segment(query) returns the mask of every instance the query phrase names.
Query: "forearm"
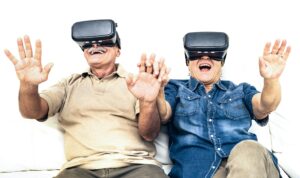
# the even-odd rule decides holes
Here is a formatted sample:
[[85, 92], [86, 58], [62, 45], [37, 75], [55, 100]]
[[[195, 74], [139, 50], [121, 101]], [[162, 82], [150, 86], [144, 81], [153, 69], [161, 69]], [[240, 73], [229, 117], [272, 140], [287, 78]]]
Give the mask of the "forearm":
[[281, 88], [280, 84], [279, 79], [264, 79], [264, 86], [261, 94], [260, 95], [259, 103], [259, 107], [257, 107], [256, 117], [259, 119], [265, 118], [268, 114], [275, 110], [279, 104], [281, 100]]
[[171, 116], [172, 112], [171, 113], [171, 108], [169, 104], [165, 99], [165, 97], [163, 89], [161, 89], [158, 96], [157, 101], [158, 113], [159, 111], [161, 122], [164, 123], [168, 122]]
[[38, 89], [38, 85], [33, 85], [25, 83], [21, 83], [20, 85], [19, 96], [19, 108], [21, 113], [23, 117], [27, 118], [38, 119], [45, 117], [48, 111], [48, 106], [46, 102], [39, 96]]
[[264, 85], [263, 90], [261, 96], [261, 104], [264, 109], [270, 112], [275, 110], [279, 104], [281, 100], [281, 88], [280, 84], [279, 79], [264, 79]]
[[160, 118], [159, 113], [157, 109], [157, 106], [156, 101], [150, 102], [140, 101], [140, 109], [138, 125], [139, 133], [145, 140], [150, 141], [154, 140], [157, 136], [159, 134], [160, 128]]

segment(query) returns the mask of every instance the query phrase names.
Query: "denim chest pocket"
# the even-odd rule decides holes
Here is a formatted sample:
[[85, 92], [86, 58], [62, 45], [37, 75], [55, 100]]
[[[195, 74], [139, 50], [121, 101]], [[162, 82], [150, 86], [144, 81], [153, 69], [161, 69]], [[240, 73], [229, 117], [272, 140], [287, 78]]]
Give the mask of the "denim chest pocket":
[[225, 118], [226, 117], [230, 119], [236, 120], [247, 117], [251, 117], [250, 116], [249, 112], [245, 105], [243, 100], [244, 96], [244, 94], [242, 93], [233, 93], [235, 94], [227, 95], [226, 95], [219, 100], [218, 101], [218, 102], [220, 109], [224, 111]]
[[183, 96], [178, 96], [175, 98], [179, 101], [178, 102], [176, 106], [175, 113], [173, 114], [180, 116], [187, 116], [194, 115], [199, 109], [199, 100], [200, 96], [196, 95], [181, 95]]

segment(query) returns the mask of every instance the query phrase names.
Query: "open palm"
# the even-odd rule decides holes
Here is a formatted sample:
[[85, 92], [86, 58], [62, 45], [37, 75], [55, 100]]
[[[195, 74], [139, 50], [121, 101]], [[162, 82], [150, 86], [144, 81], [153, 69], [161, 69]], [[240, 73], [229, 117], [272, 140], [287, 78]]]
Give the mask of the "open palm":
[[[276, 40], [271, 50], [271, 44], [269, 43], [266, 44], [264, 50], [263, 57], [260, 58], [259, 63], [260, 73], [263, 78], [271, 79], [278, 78], [279, 78], [283, 71], [285, 67], [286, 63], [286, 61], [290, 53], [291, 49], [291, 48], [286, 46], [287, 44], [286, 40], [283, 40], [281, 43], [280, 40]], [[271, 52], [268, 51], [272, 50], [271, 51]]]
[[281, 74], [283, 71], [285, 67], [286, 61], [282, 59], [278, 56], [277, 55], [273, 56], [270, 56], [262, 58], [260, 60], [261, 65], [260, 70], [261, 75], [263, 78], [267, 78], [271, 79], [274, 78], [278, 78]]
[[127, 79], [127, 83], [128, 87], [132, 94], [138, 98], [138, 99], [143, 101], [152, 102], [156, 100], [157, 96], [161, 86], [161, 83], [152, 75], [148, 73], [144, 72], [140, 72], [136, 78], [137, 79], [133, 79], [133, 76], [129, 76]]
[[24, 36], [25, 49], [22, 39], [19, 38], [17, 44], [18, 42], [18, 48], [19, 52], [20, 60], [17, 60], [13, 54], [8, 50], [4, 50], [6, 55], [11, 61], [14, 64], [17, 75], [20, 81], [23, 82], [35, 85], [37, 85], [47, 80], [48, 79], [48, 75], [51, 69], [52, 65], [53, 64], [47, 64], [43, 69], [41, 62], [41, 53], [42, 55], [41, 41], [39, 40], [36, 41], [36, 49], [34, 57], [33, 57], [32, 53], [32, 49], [30, 40], [28, 36]]

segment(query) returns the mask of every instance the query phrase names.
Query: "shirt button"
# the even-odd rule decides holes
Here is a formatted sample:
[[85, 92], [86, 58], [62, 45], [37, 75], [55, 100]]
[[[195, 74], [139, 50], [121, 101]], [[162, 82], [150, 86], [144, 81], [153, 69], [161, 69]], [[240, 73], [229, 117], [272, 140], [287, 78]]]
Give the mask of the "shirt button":
[[213, 169], [215, 169], [215, 166], [210, 167]]
[[222, 150], [220, 149], [222, 148], [217, 148], [218, 151]]
[[212, 119], [209, 119], [209, 122], [212, 122]]
[[190, 99], [190, 96], [186, 97], [189, 99]]
[[230, 97], [229, 101], [233, 100], [231, 99]]
[[211, 98], [211, 95], [208, 95], [209, 98]]
[[212, 138], [215, 136], [211, 135], [209, 136]]

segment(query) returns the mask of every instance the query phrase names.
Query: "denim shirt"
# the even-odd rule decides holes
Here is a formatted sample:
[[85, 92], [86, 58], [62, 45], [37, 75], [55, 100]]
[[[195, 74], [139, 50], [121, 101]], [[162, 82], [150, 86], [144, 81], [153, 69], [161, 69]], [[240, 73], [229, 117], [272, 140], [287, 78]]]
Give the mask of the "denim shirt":
[[[227, 158], [232, 148], [238, 143], [243, 140], [257, 140], [256, 135], [248, 131], [251, 125], [252, 121], [255, 117], [253, 113], [252, 102], [252, 97], [258, 92], [255, 88], [246, 83], [236, 85], [229, 81], [219, 81], [213, 86], [212, 90], [206, 93], [204, 85], [193, 78], [189, 80], [170, 80], [168, 84], [165, 88], [165, 93], [166, 99], [172, 107], [172, 118], [168, 125], [170, 142], [170, 157], [174, 165], [169, 175], [173, 178], [208, 178], [212, 177], [218, 168], [223, 158]], [[263, 120], [257, 120], [258, 124], [265, 125], [268, 121], [268, 117]]]

